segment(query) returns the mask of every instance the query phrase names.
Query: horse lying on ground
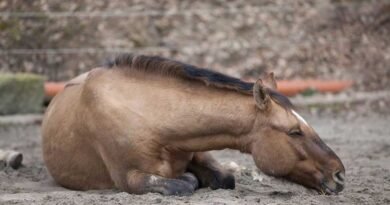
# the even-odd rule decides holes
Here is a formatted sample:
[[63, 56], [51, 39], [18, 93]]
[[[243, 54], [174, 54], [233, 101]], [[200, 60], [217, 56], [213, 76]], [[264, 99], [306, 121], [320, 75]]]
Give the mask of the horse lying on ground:
[[53, 99], [46, 112], [43, 123], [43, 152], [45, 164], [56, 182], [65, 187], [80, 190], [117, 188], [129, 193], [140, 194], [151, 192], [156, 192], [166, 195], [187, 195], [192, 193], [199, 187], [233, 189], [235, 185], [234, 176], [223, 168], [207, 151], [228, 148], [251, 154], [257, 167], [266, 174], [287, 179], [327, 194], [338, 193], [343, 189], [345, 172], [342, 162], [336, 155], [319, 137], [306, 121], [295, 111], [287, 98], [276, 91], [276, 84], [272, 73], [253, 84], [215, 72], [160, 57], [122, 55], [114, 60], [106, 67], [96, 68], [70, 81], [64, 90]]

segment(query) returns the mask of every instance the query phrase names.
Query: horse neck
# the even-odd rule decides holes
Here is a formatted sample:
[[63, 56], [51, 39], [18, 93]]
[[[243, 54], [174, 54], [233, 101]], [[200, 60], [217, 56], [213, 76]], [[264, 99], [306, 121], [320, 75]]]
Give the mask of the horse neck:
[[184, 99], [185, 105], [178, 107], [188, 107], [183, 111], [177, 110], [185, 115], [190, 115], [191, 119], [179, 118], [180, 127], [186, 129], [188, 135], [177, 136], [177, 140], [170, 138], [170, 145], [178, 149], [192, 152], [223, 149], [228, 148], [240, 150], [246, 152], [247, 136], [252, 129], [256, 116], [256, 107], [252, 96], [244, 94], [231, 90], [209, 87], [202, 85], [193, 85], [198, 93], [191, 93], [188, 101]]

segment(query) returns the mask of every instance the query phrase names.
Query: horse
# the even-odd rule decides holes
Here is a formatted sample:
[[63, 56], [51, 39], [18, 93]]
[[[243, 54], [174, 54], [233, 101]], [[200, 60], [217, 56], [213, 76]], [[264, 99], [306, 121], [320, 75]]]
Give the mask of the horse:
[[345, 170], [341, 160], [319, 137], [313, 128], [295, 110], [288, 98], [278, 92], [273, 73], [260, 78], [254, 83], [245, 82], [233, 77], [173, 60], [155, 56], [123, 54], [110, 61], [107, 65], [95, 68], [69, 81], [64, 90], [53, 99], [47, 109], [42, 123], [42, 144], [44, 161], [50, 174], [59, 185], [73, 190], [116, 189], [133, 194], [141, 194], [152, 192], [168, 195], [191, 195], [197, 188], [208, 187], [215, 189], [235, 189], [235, 176], [216, 161], [208, 151], [228, 148], [252, 155], [255, 165], [265, 174], [286, 179], [326, 194], [336, 194], [344, 189]]

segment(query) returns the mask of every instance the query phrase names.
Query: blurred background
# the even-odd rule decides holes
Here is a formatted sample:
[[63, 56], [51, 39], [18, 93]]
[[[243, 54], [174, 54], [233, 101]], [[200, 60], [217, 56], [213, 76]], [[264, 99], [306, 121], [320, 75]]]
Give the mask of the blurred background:
[[[246, 203], [271, 202], [279, 202], [327, 204], [389, 204], [390, 198], [384, 194], [390, 190], [390, 143], [389, 139], [390, 101], [390, 0], [150, 0], [79, 0], [75, 1], [53, 0], [0, 0], [0, 150], [15, 150], [24, 154], [24, 164], [18, 171], [0, 165], [0, 201], [41, 204], [46, 198], [37, 198], [35, 194], [40, 193], [52, 202], [95, 204], [101, 197], [101, 193], [84, 195], [83, 193], [52, 194], [51, 191], [65, 191], [47, 183], [51, 180], [42, 161], [40, 146], [40, 124], [44, 110], [43, 100], [47, 103], [63, 86], [63, 82], [104, 63], [107, 59], [124, 52], [155, 55], [171, 58], [231, 75], [246, 80], [252, 81], [265, 72], [274, 72], [281, 85], [291, 88], [309, 80], [320, 80], [320, 85], [328, 85], [335, 81], [343, 83], [340, 89], [318, 92], [318, 87], [310, 85], [288, 94], [324, 139], [339, 155], [346, 165], [349, 187], [339, 196], [331, 198], [322, 198], [294, 185], [268, 178], [256, 184], [252, 179], [252, 160], [229, 150], [215, 155], [223, 161], [235, 160], [238, 164], [247, 166], [248, 170], [236, 175], [239, 186], [234, 192], [218, 192], [190, 202], [211, 201], [218, 203], [230, 202], [248, 195]], [[137, 198], [139, 203], [153, 203], [157, 196], [149, 194], [149, 198]], [[112, 195], [115, 199], [125, 203], [132, 199], [125, 195]], [[25, 197], [18, 192], [29, 193], [27, 200], [19, 201]], [[274, 193], [270, 190], [291, 190]]]
[[292, 1], [276, 0], [217, 0], [213, 1], [173, 0], [150, 1], [134, 0], [127, 1], [87, 0], [74, 1], [50, 0], [25, 1], [21, 0], [1, 0], [0, 8], [0, 71], [11, 72], [28, 72], [45, 75], [49, 81], [60, 81], [67, 80], [102, 63], [106, 59], [120, 52], [127, 52], [158, 55], [169, 57], [200, 66], [210, 68], [239, 77], [255, 77], [263, 71], [273, 71], [279, 79], [311, 78], [330, 79], [353, 79], [357, 90], [371, 90], [384, 89], [390, 86], [390, 37], [390, 2], [386, 0], [296, 0]]

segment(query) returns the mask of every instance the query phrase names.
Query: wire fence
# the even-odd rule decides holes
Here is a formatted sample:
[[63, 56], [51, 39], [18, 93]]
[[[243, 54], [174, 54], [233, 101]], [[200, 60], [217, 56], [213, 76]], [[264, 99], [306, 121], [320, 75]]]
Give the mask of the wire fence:
[[150, 16], [170, 16], [179, 15], [183, 16], [194, 15], [203, 15], [212, 14], [216, 15], [223, 14], [237, 14], [249, 12], [277, 12], [290, 10], [291, 12], [294, 8], [283, 6], [267, 6], [265, 7], [255, 7], [233, 8], [226, 8], [204, 9], [178, 10], [171, 10], [161, 11], [157, 10], [139, 11], [92, 11], [88, 12], [84, 11], [59, 11], [37, 12], [22, 12], [10, 11], [0, 12], [0, 17], [7, 18], [11, 17], [22, 18], [80, 18], [97, 17], [101, 18], [120, 17], [127, 17]]
[[[15, 48], [10, 47], [9, 49], [0, 48], [0, 62], [5, 66], [5, 70], [16, 72], [25, 72], [25, 70], [33, 70], [38, 73], [43, 74], [51, 80], [61, 80], [69, 78], [93, 65], [103, 56], [103, 58], [118, 53], [134, 53], [165, 54], [169, 55], [178, 51], [181, 53], [201, 53], [210, 49], [217, 51], [231, 47], [237, 47], [233, 45], [239, 43], [241, 47], [256, 46], [253, 42], [243, 42], [235, 40], [234, 42], [230, 41], [228, 43], [198, 44], [191, 43], [178, 46], [172, 45], [160, 46], [128, 47], [100, 47], [94, 46], [88, 47], [84, 45], [80, 44], [80, 48], [53, 47], [51, 48], [23, 48], [22, 44]], [[39, 23], [51, 19], [55, 22], [69, 19], [78, 21], [89, 20], [105, 20], [105, 18], [109, 18], [120, 21], [121, 19], [147, 17], [165, 17], [180, 16], [177, 18], [190, 18], [194, 16], [201, 16], [206, 18], [230, 15], [239, 15], [249, 13], [272, 12], [276, 12], [280, 11], [280, 7], [266, 7], [262, 8], [252, 7], [245, 7], [243, 8], [225, 8], [207, 9], [173, 10], [159, 11], [155, 10], [137, 11], [93, 11], [89, 12], [83, 11], [57, 11], [43, 12], [39, 11], [28, 12], [0, 11], [0, 20], [11, 20], [15, 18], [19, 21], [34, 21]], [[71, 59], [77, 59], [89, 54], [92, 56], [86, 61], [84, 61], [82, 66], [77, 62], [68, 61]]]
[[63, 54], [85, 54], [106, 53], [114, 53], [135, 52], [147, 52], [154, 51], [156, 52], [161, 51], [165, 51], [174, 50], [166, 47], [144, 47], [142, 48], [64, 48], [42, 49], [14, 49], [0, 50], [0, 55], [29, 55], [46, 54], [50, 55], [50, 54], [54, 55]]
[[[96, 17], [100, 18], [123, 17], [151, 16], [168, 16], [179, 15], [186, 16], [190, 15], [225, 14], [237, 14], [249, 12], [284, 12], [288, 11], [292, 12], [296, 9], [290, 5], [286, 4], [284, 5], [276, 5], [254, 6], [248, 6], [240, 8], [231, 7], [227, 7], [208, 9], [181, 9], [159, 10], [148, 10], [144, 11], [134, 10], [122, 11], [118, 10], [106, 11], [31, 11], [0, 11], [0, 17], [7, 18], [11, 17], [22, 18], [79, 18]], [[359, 4], [358, 0], [346, 3], [344, 2], [332, 2], [331, 5], [335, 7], [341, 7], [347, 5]], [[316, 6], [321, 7], [328, 4], [327, 3], [319, 1], [315, 2]]]
[[192, 44], [177, 46], [152, 46], [140, 47], [136, 48], [132, 47], [125, 48], [121, 47], [112, 47], [90, 48], [56, 48], [34, 49], [4, 49], [0, 50], [0, 55], [40, 55], [45, 54], [50, 55], [83, 54], [88, 54], [111, 53], [117, 53], [136, 52], [140, 53], [157, 52], [182, 51], [185, 52], [190, 50], [193, 51], [200, 51], [211, 50], [218, 51], [226, 49], [231, 49], [235, 50], [244, 49], [249, 49], [263, 47], [268, 47], [267, 43], [262, 41], [254, 41], [250, 42], [246, 40], [240, 39], [239, 40], [226, 42], [222, 43], [209, 44]]

